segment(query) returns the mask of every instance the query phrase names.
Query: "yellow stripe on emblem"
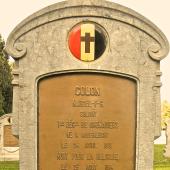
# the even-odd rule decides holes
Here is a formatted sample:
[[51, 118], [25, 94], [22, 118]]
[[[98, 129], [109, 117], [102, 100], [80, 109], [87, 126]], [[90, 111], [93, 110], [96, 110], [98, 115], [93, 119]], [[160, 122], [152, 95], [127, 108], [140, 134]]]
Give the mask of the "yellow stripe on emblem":
[[81, 27], [81, 60], [86, 61], [93, 61], [95, 56], [94, 57], [95, 53], [95, 25], [93, 24], [82, 24]]

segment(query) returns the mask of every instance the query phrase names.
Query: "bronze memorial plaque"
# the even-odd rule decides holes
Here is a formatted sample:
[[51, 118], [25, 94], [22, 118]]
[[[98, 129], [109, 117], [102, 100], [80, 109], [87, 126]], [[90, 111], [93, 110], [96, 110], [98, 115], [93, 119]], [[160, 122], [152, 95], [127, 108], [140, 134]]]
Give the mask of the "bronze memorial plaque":
[[10, 125], [5, 125], [4, 128], [4, 147], [18, 147], [19, 145], [18, 137], [17, 139], [12, 133], [12, 126]]
[[131, 79], [125, 78], [120, 76], [116, 76], [108, 74], [90, 73], [71, 73], [67, 74], [62, 74], [44, 79], [39, 82], [38, 99], [38, 169], [41, 170], [135, 170], [135, 160], [136, 122], [136, 95], [137, 91], [136, 82]]

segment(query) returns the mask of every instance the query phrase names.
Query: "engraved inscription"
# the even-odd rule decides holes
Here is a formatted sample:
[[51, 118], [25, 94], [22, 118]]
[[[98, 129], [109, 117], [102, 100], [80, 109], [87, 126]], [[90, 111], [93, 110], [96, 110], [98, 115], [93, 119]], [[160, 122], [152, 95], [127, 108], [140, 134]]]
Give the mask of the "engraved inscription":
[[96, 117], [97, 115], [98, 114], [94, 111], [89, 111], [91, 112], [82, 111], [84, 112], [80, 112], [80, 116], [83, 117]]
[[96, 143], [85, 143], [85, 148], [92, 148], [90, 149], [94, 148], [92, 149], [96, 148]]
[[111, 122], [104, 122], [100, 121], [92, 122], [81, 122], [70, 120], [66, 121], [66, 123], [63, 119], [62, 121], [57, 121], [57, 127], [60, 128], [84, 128], [99, 129], [117, 129], [119, 126], [119, 122], [115, 121]]
[[69, 160], [67, 159], [68, 157], [68, 153], [57, 153], [57, 160]]
[[96, 165], [87, 165], [86, 168], [86, 170], [96, 170]]
[[120, 77], [116, 77], [107, 75], [93, 74], [69, 74], [66, 76], [58, 76], [42, 80], [39, 85], [39, 136], [39, 143], [38, 147], [39, 153], [38, 157], [39, 161], [39, 169], [48, 170], [48, 169], [67, 170], [134, 170], [135, 150], [135, 132], [136, 106], [135, 102], [136, 98], [136, 84], [134, 81]]
[[116, 153], [107, 154], [100, 153], [96, 155], [96, 160], [119, 160], [119, 155], [120, 154]]
[[107, 138], [109, 134], [107, 133], [99, 132], [95, 132], [97, 133], [83, 133], [81, 134], [81, 138]]
[[103, 105], [103, 101], [95, 100], [96, 101], [84, 100], [74, 100], [72, 106], [75, 107], [83, 107], [98, 108], [103, 107], [104, 103]]
[[100, 88], [96, 87], [82, 86], [76, 86], [75, 89], [75, 95], [78, 96], [100, 96]]

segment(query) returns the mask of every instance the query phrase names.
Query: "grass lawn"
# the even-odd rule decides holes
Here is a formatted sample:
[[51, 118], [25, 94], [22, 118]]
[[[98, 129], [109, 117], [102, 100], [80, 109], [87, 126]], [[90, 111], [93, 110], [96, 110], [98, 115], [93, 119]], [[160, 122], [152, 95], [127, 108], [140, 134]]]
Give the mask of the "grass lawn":
[[19, 170], [19, 163], [17, 162], [0, 162], [0, 170]]
[[[154, 170], [170, 170], [170, 159], [165, 158], [163, 155], [164, 145], [155, 145], [154, 162]], [[19, 163], [17, 162], [0, 162], [0, 170], [19, 170]]]
[[155, 145], [154, 156], [154, 170], [170, 170], [170, 159], [165, 158], [163, 155], [164, 145]]

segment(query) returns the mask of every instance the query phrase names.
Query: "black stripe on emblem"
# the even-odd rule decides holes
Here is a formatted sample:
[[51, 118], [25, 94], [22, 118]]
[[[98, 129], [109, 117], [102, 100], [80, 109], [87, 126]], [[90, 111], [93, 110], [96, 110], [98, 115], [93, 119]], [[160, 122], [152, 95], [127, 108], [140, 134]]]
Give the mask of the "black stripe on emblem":
[[95, 30], [95, 59], [99, 58], [104, 52], [106, 48], [105, 36], [100, 32], [97, 30]]

